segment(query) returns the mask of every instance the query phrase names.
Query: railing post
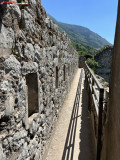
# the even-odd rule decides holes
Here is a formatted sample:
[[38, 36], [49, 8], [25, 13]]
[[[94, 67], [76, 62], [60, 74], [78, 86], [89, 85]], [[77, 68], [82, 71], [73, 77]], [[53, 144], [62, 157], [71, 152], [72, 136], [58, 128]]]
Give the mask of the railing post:
[[88, 98], [89, 96], [89, 101], [88, 106], [89, 104], [88, 109], [91, 114], [91, 90], [90, 86], [91, 82], [91, 75], [89, 71], [89, 81], [88, 88], [89, 86], [88, 92], [89, 90], [88, 94], [89, 92]]
[[89, 95], [89, 108], [90, 114], [92, 112], [93, 108], [92, 103], [93, 105], [92, 94], [94, 93], [93, 89], [94, 83], [94, 78], [92, 76], [92, 74], [90, 78], [91, 78], [91, 93]]
[[104, 88], [100, 88], [99, 103], [99, 110], [98, 125], [98, 130], [97, 145], [97, 160], [100, 160], [101, 156], [102, 143], [101, 139], [102, 135], [102, 120], [103, 110], [103, 106], [104, 92]]
[[90, 106], [90, 88], [89, 84], [90, 74], [88, 68], [86, 71], [86, 79], [87, 85], [88, 97], [88, 109], [90, 112], [91, 107]]
[[92, 76], [92, 93], [93, 95], [93, 90], [94, 82], [94, 78]]

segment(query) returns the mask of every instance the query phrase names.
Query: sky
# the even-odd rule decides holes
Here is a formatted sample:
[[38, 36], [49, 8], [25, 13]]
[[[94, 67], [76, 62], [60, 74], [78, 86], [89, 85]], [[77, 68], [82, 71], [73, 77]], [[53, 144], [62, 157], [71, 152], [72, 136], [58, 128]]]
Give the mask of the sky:
[[42, 2], [43, 7], [45, 8], [46, 12], [52, 16], [57, 20], [61, 22], [83, 26], [88, 28], [94, 32], [98, 34], [113, 44], [114, 42], [115, 29], [116, 25], [117, 14], [117, 10], [118, 0], [41, 0]]

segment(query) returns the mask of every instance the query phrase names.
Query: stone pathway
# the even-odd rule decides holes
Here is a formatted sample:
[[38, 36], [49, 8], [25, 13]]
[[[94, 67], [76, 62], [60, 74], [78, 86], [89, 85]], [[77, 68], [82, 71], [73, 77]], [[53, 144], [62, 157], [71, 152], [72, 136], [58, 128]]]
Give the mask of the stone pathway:
[[[65, 101], [55, 128], [53, 131], [53, 134], [47, 150], [46, 151], [43, 157], [43, 160], [95, 160], [94, 145], [93, 137], [92, 134], [92, 130], [89, 112], [88, 113], [87, 106], [87, 97], [86, 93], [84, 89], [84, 73], [83, 69], [78, 69], [72, 82], [70, 91], [69, 92]], [[80, 75], [82, 75], [81, 79]], [[80, 73], [83, 72], [83, 74]]]

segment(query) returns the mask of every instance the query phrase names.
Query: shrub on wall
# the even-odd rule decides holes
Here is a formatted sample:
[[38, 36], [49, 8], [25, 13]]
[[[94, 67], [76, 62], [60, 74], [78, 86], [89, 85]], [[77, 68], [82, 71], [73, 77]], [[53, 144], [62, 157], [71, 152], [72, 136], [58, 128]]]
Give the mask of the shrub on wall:
[[88, 58], [87, 61], [87, 63], [91, 69], [92, 68], [94, 71], [96, 67], [100, 67], [99, 63], [97, 62], [92, 58]]

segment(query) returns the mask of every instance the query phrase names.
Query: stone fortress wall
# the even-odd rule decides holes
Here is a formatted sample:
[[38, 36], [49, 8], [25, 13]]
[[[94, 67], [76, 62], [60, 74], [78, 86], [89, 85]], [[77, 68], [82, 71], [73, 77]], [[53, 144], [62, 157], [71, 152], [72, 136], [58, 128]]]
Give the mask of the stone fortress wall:
[[31, 0], [29, 6], [18, 6], [15, 4], [5, 4], [0, 6], [0, 160], [14, 159], [19, 160], [38, 160], [40, 159], [46, 143], [49, 138], [55, 122], [59, 114], [60, 109], [69, 90], [70, 84], [78, 66], [78, 54], [72, 47], [69, 39], [65, 33], [60, 33], [56, 25], [54, 25], [47, 15], [44, 9], [41, 5], [41, 0]]
[[104, 78], [105, 81], [109, 83], [111, 71], [112, 58], [113, 52], [113, 46], [107, 46], [106, 48], [96, 54], [94, 58], [95, 58], [95, 59], [99, 64], [101, 66], [95, 69], [95, 73]]

